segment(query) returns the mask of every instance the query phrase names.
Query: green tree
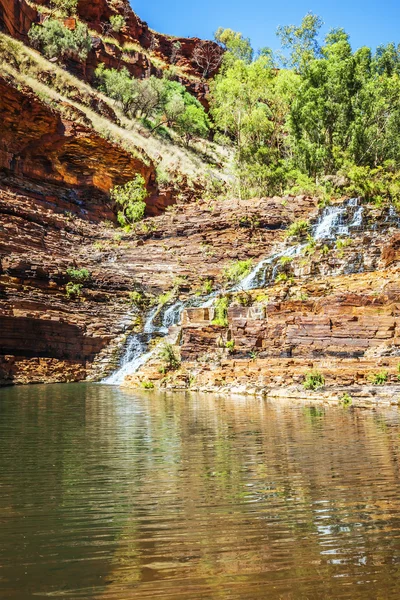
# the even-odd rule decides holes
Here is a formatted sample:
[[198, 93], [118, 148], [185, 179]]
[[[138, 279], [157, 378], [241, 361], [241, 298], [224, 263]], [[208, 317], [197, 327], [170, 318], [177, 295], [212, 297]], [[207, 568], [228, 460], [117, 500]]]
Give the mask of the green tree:
[[140, 221], [144, 216], [146, 205], [144, 201], [148, 194], [143, 176], [137, 174], [134, 179], [121, 186], [116, 186], [111, 190], [110, 195], [111, 197], [121, 208], [117, 215], [119, 224], [124, 227], [129, 226], [136, 222]]
[[187, 145], [193, 137], [207, 137], [210, 127], [209, 119], [203, 108], [190, 103], [185, 109], [177, 121], [177, 128], [184, 137]]
[[107, 95], [117, 101], [126, 115], [131, 118], [141, 118], [145, 121], [153, 120], [152, 130], [155, 131], [164, 125], [177, 130], [185, 139], [187, 144], [193, 136], [207, 137], [209, 131], [210, 123], [204, 108], [199, 101], [186, 91], [182, 85], [166, 78], [160, 79], [153, 77], [142, 80], [132, 78], [126, 68], [120, 70], [112, 69], [106, 69], [103, 63], [97, 68], [95, 73], [98, 87]]
[[303, 19], [300, 26], [290, 25], [278, 27], [277, 34], [281, 41], [282, 47], [289, 52], [289, 58], [283, 58], [283, 63], [287, 66], [295, 69], [299, 72], [303, 72], [310, 61], [316, 58], [320, 55], [320, 47], [318, 41], [318, 35], [323, 23], [322, 18], [309, 12]]
[[49, 59], [59, 59], [63, 60], [76, 57], [83, 61], [87, 58], [89, 52], [92, 46], [92, 41], [86, 26], [81, 23], [77, 23], [75, 30], [71, 31], [62, 23], [55, 19], [48, 19], [41, 25], [33, 24], [28, 34], [32, 46], [38, 49]]
[[269, 57], [261, 56], [256, 61], [247, 64], [240, 60], [235, 61], [217, 76], [211, 86], [211, 111], [217, 125], [234, 143], [236, 150], [236, 171], [238, 176], [240, 193], [248, 196], [274, 192], [282, 177], [285, 169], [281, 164], [287, 153], [286, 119], [289, 105], [297, 87], [297, 76], [292, 72], [278, 72], [271, 67]]
[[240, 60], [247, 64], [252, 63], [254, 52], [250, 42], [249, 38], [244, 38], [242, 34], [229, 29], [219, 28], [215, 33], [215, 39], [222, 47], [226, 52], [224, 60], [229, 66], [232, 62], [232, 60]]

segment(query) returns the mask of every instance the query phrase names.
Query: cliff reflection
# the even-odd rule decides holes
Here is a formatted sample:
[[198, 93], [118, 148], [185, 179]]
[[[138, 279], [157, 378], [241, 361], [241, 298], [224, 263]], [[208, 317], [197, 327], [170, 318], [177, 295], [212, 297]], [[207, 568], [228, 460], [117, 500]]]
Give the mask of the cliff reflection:
[[171, 394], [133, 393], [96, 385], [70, 385], [3, 390], [0, 400], [0, 590], [7, 599], [25, 599], [30, 593], [80, 599], [245, 599], [398, 598], [400, 590], [399, 465], [400, 423], [398, 411], [368, 411], [266, 402], [251, 399]]

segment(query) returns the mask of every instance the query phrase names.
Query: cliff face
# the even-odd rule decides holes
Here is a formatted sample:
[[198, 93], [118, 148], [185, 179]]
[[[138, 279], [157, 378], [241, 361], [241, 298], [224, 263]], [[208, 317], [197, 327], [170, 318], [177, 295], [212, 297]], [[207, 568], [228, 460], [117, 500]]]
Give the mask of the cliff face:
[[[54, 111], [26, 89], [20, 90], [8, 79], [0, 76], [0, 112], [2, 116], [0, 124], [0, 168], [4, 168], [16, 176], [73, 187], [77, 196], [86, 196], [88, 207], [102, 197], [105, 204], [105, 194], [112, 186], [126, 181], [131, 178], [131, 174], [137, 172], [142, 174], [149, 189], [154, 181], [154, 167], [148, 157], [135, 158], [128, 152], [114, 145], [98, 135], [90, 128], [78, 122], [79, 110], [70, 104], [70, 118], [63, 118], [59, 112]], [[110, 209], [105, 208], [108, 218], [113, 217]]]
[[[308, 199], [298, 199], [291, 207], [283, 206], [279, 199], [254, 202], [223, 202], [218, 211], [212, 212], [208, 203], [189, 203], [185, 197], [175, 206], [172, 212], [147, 220], [144, 232], [124, 235], [99, 222], [107, 213], [102, 202], [87, 204], [69, 193], [67, 186], [18, 177], [3, 171], [0, 186], [0, 324], [2, 333], [0, 345], [0, 384], [82, 380], [88, 376], [98, 376], [113, 364], [114, 352], [120, 348], [126, 336], [137, 324], [137, 313], [129, 303], [130, 292], [142, 289], [156, 296], [174, 287], [174, 282], [181, 277], [181, 293], [187, 296], [196, 292], [205, 280], [211, 280], [215, 286], [221, 285], [222, 271], [231, 261], [251, 255], [256, 262], [280, 238], [283, 227], [301, 216], [315, 213], [315, 202]], [[67, 272], [70, 267], [85, 268], [91, 273], [78, 298], [68, 298], [65, 287], [69, 280]], [[255, 213], [264, 226], [257, 232], [238, 226], [240, 218]]]
[[[63, 69], [47, 61], [19, 42], [0, 34], [1, 72], [0, 83], [0, 384], [75, 381], [98, 375], [113, 361], [128, 332], [137, 324], [138, 315], [129, 302], [130, 293], [143, 287], [155, 295], [166, 291], [178, 274], [188, 269], [183, 260], [186, 248], [175, 249], [172, 255], [164, 257], [165, 242], [177, 245], [186, 216], [177, 216], [181, 228], [174, 227], [174, 215], [150, 219], [129, 236], [114, 228], [116, 209], [110, 201], [109, 192], [112, 187], [130, 180], [139, 173], [144, 177], [148, 191], [146, 216], [159, 215], [179, 198], [183, 207], [198, 194], [197, 186], [189, 178], [195, 179], [200, 160], [181, 147], [152, 138], [149, 132], [132, 123], [126, 129], [112, 103]], [[101, 34], [105, 19], [119, 12], [127, 18], [127, 25], [119, 37], [119, 44], [125, 44], [133, 35], [145, 45], [151, 32], [124, 2], [111, 10], [108, 2], [79, 2], [79, 16]], [[0, 1], [0, 28], [25, 41], [31, 24], [39, 20], [39, 13], [26, 2]], [[160, 192], [156, 179], [156, 165], [164, 162], [174, 168], [179, 178], [179, 188], [168, 182]], [[82, 70], [88, 74], [100, 60], [107, 60], [106, 46], [100, 37]], [[137, 52], [131, 62], [138, 75], [150, 74], [148, 56]], [[67, 272], [84, 268], [89, 275], [82, 284], [75, 282]], [[205, 209], [197, 208], [192, 219], [202, 218]], [[225, 218], [224, 228], [233, 227]], [[179, 215], [181, 209], [177, 206], [173, 214]], [[112, 50], [114, 58], [119, 51], [117, 47]], [[68, 285], [77, 286], [70, 294]], [[207, 260], [201, 269], [207, 272]]]
[[[207, 155], [207, 164], [197, 153], [154, 138], [136, 123], [124, 124], [117, 107], [78, 79], [2, 34], [0, 42], [3, 69], [0, 85], [0, 384], [73, 381], [100, 377], [115, 366], [129, 334], [142, 327], [144, 314], [132, 304], [132, 291], [157, 304], [167, 290], [173, 300], [195, 298], [205, 286], [227, 294], [225, 270], [234, 262], [252, 259], [253, 265], [277, 252], [277, 246], [290, 249], [284, 234], [289, 225], [304, 218], [314, 223], [320, 211], [316, 200], [305, 196], [246, 200], [218, 199], [196, 179], [197, 170], [220, 177], [218, 155]], [[303, 380], [314, 370], [321, 374], [328, 385], [338, 388], [365, 386], [380, 373], [386, 383], [396, 384], [399, 376], [400, 350], [399, 277], [400, 239], [396, 212], [366, 204], [357, 208], [363, 219], [348, 239], [330, 238], [328, 242], [298, 241], [298, 251], [271, 262], [253, 290], [228, 292], [230, 305], [224, 326], [215, 324], [215, 308], [185, 309], [176, 350], [182, 361], [180, 370], [164, 374], [157, 355], [126, 383], [135, 387], [145, 382], [161, 387], [274, 394], [283, 388], [304, 394]], [[79, 2], [79, 16], [93, 29], [94, 48], [87, 62], [74, 69], [89, 80], [98, 61], [117, 67], [126, 64], [137, 77], [160, 71], [172, 62], [193, 78], [193, 52], [199, 40], [179, 40], [179, 56], [173, 56], [175, 39], [156, 34], [132, 12], [127, 2]], [[109, 188], [132, 179], [137, 172], [144, 176], [148, 191], [146, 220], [127, 233], [114, 227], [116, 211], [109, 198]], [[24, 2], [0, 1], [0, 26], [22, 40], [40, 13]], [[124, 15], [127, 24], [113, 42], [103, 40], [104, 25], [114, 13]], [[156, 179], [156, 165], [178, 165], [177, 180], [160, 191]], [[187, 78], [185, 84], [198, 86], [199, 95], [207, 90], [203, 81]], [[133, 39], [140, 49], [128, 55], [122, 48]], [[86, 270], [83, 282], [74, 281], [71, 270]], [[164, 67], [155, 67], [154, 56], [161, 57]], [[356, 211], [349, 203], [345, 211]]]
[[160, 360], [156, 357], [136, 374], [127, 378], [126, 385], [140, 386], [143, 381], [162, 387], [230, 393], [234, 392], [256, 394], [272, 397], [288, 394], [305, 397], [322, 396], [324, 392], [304, 388], [304, 381], [313, 374], [319, 375], [327, 388], [326, 397], [337, 400], [349, 392], [355, 401], [367, 402], [379, 397], [384, 402], [397, 401], [400, 361], [400, 286], [398, 216], [390, 209], [377, 209], [371, 204], [357, 208], [360, 222], [351, 237], [327, 238], [308, 246], [304, 242], [298, 241], [298, 253], [286, 242], [290, 258], [285, 257], [285, 249], [265, 267], [264, 284], [253, 290], [231, 294], [225, 325], [215, 323], [216, 308], [188, 308], [184, 311], [176, 351], [182, 361], [180, 370], [160, 373]]
[[0, 31], [7, 33], [18, 39], [27, 39], [27, 34], [33, 22], [37, 22], [37, 11], [24, 0], [3, 0], [0, 3]]

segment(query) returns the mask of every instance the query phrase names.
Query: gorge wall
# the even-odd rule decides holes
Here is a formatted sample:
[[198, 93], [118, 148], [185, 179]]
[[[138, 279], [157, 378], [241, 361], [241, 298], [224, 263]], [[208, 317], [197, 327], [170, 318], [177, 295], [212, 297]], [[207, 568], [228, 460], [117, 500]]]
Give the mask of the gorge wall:
[[[276, 259], [265, 265], [265, 275], [248, 290], [239, 287], [228, 294], [229, 302], [225, 325], [215, 320], [218, 315], [216, 307], [186, 308], [183, 313], [176, 347], [181, 363], [180, 369], [160, 369], [164, 362], [155, 354], [146, 366], [126, 379], [126, 385], [232, 393], [247, 393], [268, 396], [281, 396], [286, 393], [307, 398], [323, 393], [318, 388], [326, 387], [331, 398], [339, 399], [347, 394], [363, 400], [381, 397], [390, 402], [398, 402], [400, 371], [400, 305], [398, 216], [389, 208], [377, 210], [374, 205], [363, 204], [356, 209], [360, 218], [356, 228], [337, 238], [338, 232], [347, 228], [338, 224], [335, 237], [328, 231], [324, 237], [308, 246], [305, 241], [298, 240], [299, 252], [293, 252], [293, 246], [286, 242], [288, 257], [282, 244]], [[304, 387], [304, 382], [312, 375], [322, 376], [322, 384], [314, 389]], [[354, 218], [354, 208], [349, 204], [346, 209], [340, 209], [344, 223]], [[326, 222], [330, 221], [328, 208]]]
[[[196, 177], [199, 170], [220, 184], [224, 181], [217, 155], [173, 146], [141, 129], [123, 129], [117, 107], [86, 84], [99, 61], [114, 67], [126, 66], [137, 77], [160, 75], [172, 64], [180, 69], [175, 76], [200, 97], [208, 90], [193, 62], [193, 51], [201, 41], [179, 39], [180, 55], [173, 57], [175, 39], [154, 33], [135, 15], [126, 2], [78, 2], [79, 17], [91, 28], [94, 46], [86, 62], [58, 67], [0, 33], [0, 50], [3, 68], [0, 84], [0, 385], [97, 379], [115, 368], [132, 332], [140, 331], [149, 309], [159, 306], [159, 318], [177, 302], [185, 304], [209, 292], [230, 299], [225, 324], [215, 324], [216, 307], [185, 308], [174, 350], [182, 363], [179, 369], [166, 369], [156, 351], [146, 365], [127, 379], [125, 385], [268, 394], [284, 388], [300, 394], [307, 374], [319, 372], [328, 386], [341, 390], [370, 385], [378, 375], [391, 385], [398, 384], [400, 357], [399, 220], [393, 206], [376, 207], [373, 203], [346, 204], [342, 197], [344, 218], [353, 218], [357, 210], [363, 218], [351, 232], [317, 240], [297, 239], [298, 251], [285, 257], [284, 250], [294, 250], [286, 236], [288, 226], [303, 219], [314, 225], [323, 212], [316, 199], [305, 196], [243, 200], [221, 196]], [[110, 201], [109, 190], [141, 173], [148, 189], [146, 220], [127, 232], [116, 228], [116, 207]], [[0, 0], [0, 28], [23, 41], [32, 23], [40, 21], [40, 7], [49, 3], [31, 3]], [[252, 260], [252, 266], [279, 251], [279, 255], [252, 289], [228, 288], [225, 270], [239, 261]], [[159, 186], [156, 168], [166, 155], [181, 153], [175, 182]], [[104, 26], [115, 13], [123, 15], [127, 24], [111, 43], [104, 34]], [[70, 272], [84, 269], [87, 274], [79, 284]], [[145, 299], [145, 307], [135, 306], [133, 292]], [[125, 52], [128, 43], [136, 44], [132, 52]], [[70, 294], [70, 284], [79, 286]]]

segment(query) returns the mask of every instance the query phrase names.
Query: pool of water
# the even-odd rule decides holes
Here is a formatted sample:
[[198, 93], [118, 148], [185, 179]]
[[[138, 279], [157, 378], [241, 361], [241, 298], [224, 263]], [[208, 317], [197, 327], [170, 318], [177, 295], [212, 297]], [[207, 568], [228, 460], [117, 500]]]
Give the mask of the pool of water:
[[254, 399], [217, 397], [212, 395], [137, 393], [101, 385], [73, 384], [0, 389], [0, 599], [25, 600], [29, 598], [177, 600], [225, 599], [250, 600], [392, 599], [400, 597], [400, 415], [396, 409], [379, 411], [315, 406], [290, 402], [271, 403]]

